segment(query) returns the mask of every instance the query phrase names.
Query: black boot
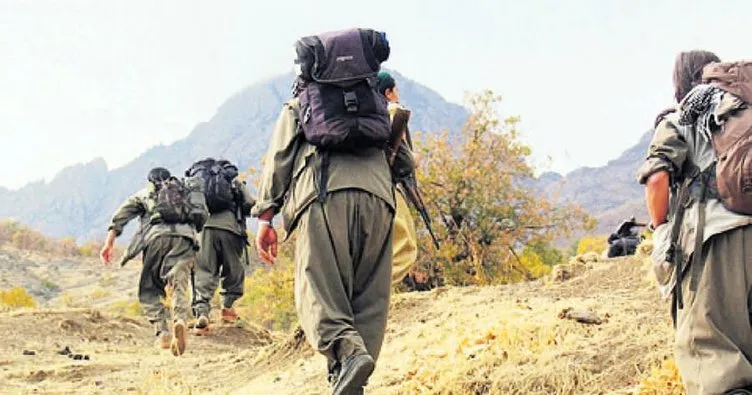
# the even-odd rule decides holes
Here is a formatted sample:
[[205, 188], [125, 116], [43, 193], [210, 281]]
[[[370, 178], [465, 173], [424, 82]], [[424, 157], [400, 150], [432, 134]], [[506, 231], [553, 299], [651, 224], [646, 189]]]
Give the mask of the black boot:
[[350, 356], [344, 362], [340, 373], [335, 383], [333, 391], [333, 395], [358, 395], [363, 394], [363, 388], [366, 384], [375, 367], [375, 363], [372, 357], [367, 354], [363, 353]]

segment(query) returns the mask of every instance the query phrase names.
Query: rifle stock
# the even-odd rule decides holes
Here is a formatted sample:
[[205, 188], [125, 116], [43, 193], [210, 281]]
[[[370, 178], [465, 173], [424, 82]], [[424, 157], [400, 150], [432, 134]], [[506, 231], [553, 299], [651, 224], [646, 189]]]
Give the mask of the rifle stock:
[[401, 142], [407, 138], [407, 127], [411, 114], [410, 110], [399, 106], [395, 111], [394, 115], [391, 121], [391, 135], [387, 146], [388, 146], [389, 157], [388, 159], [390, 164], [394, 163], [395, 156]]
[[[409, 109], [399, 106], [395, 111], [391, 121], [391, 136], [387, 145], [388, 149], [388, 160], [390, 165], [393, 165], [401, 143], [404, 141], [411, 147], [411, 143], [408, 131], [408, 124], [411, 114]], [[408, 175], [399, 178], [399, 182], [403, 187], [407, 198], [416, 209], [420, 215], [432, 239], [434, 245], [437, 250], [441, 247], [438, 239], [433, 231], [430, 218], [420, 195], [415, 177], [414, 168], [413, 172]]]

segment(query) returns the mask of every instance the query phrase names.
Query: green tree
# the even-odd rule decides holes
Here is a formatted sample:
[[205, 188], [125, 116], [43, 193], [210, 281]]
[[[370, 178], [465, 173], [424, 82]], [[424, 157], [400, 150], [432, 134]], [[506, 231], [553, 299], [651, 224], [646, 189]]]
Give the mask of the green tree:
[[[538, 264], [551, 265], [560, 257], [541, 246], [550, 245], [555, 238], [569, 235], [576, 229], [590, 228], [593, 224], [592, 220], [578, 205], [558, 203], [541, 196], [530, 186], [533, 179], [533, 170], [528, 160], [532, 150], [520, 141], [517, 127], [518, 117], [500, 118], [497, 108], [501, 98], [489, 90], [470, 97], [471, 114], [459, 138], [451, 138], [446, 131], [438, 135], [417, 135], [418, 147], [421, 158], [418, 179], [438, 234], [443, 241], [441, 251], [435, 251], [424, 231], [420, 233], [419, 270], [425, 271], [437, 283], [444, 282], [457, 285], [506, 283], [534, 279], [540, 272]], [[526, 245], [537, 246], [538, 250], [530, 250], [523, 261], [521, 256]]]

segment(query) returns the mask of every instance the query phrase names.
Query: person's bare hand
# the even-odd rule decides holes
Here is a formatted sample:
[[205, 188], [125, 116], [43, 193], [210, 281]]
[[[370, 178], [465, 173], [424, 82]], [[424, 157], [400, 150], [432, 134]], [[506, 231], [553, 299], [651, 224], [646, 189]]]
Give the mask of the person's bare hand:
[[105, 244], [101, 250], [100, 253], [100, 258], [101, 262], [105, 265], [110, 265], [112, 260], [114, 246], [111, 244]]
[[265, 262], [269, 264], [274, 264], [277, 256], [277, 249], [278, 241], [277, 234], [274, 228], [268, 224], [261, 224], [256, 237], [256, 247], [260, 258]]

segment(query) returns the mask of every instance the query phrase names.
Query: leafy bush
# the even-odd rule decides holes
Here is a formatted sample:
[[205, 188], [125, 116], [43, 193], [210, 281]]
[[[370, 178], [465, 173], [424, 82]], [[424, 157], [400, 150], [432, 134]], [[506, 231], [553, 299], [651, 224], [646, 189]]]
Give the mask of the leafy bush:
[[[434, 249], [426, 232], [419, 232], [419, 246], [418, 270], [424, 272], [435, 284], [472, 285], [507, 283], [534, 279], [546, 270], [540, 265], [549, 266], [561, 258], [548, 247], [556, 238], [570, 235], [574, 229], [590, 229], [595, 223], [580, 207], [569, 204], [560, 204], [541, 196], [532, 186], [533, 170], [528, 161], [532, 149], [520, 142], [516, 126], [519, 119], [515, 117], [501, 119], [496, 108], [501, 99], [489, 90], [471, 98], [472, 113], [460, 136], [455, 138], [447, 132], [437, 135], [417, 136], [417, 149], [422, 159], [418, 171], [418, 179], [426, 205], [434, 222], [435, 231], [443, 243], [440, 252]], [[524, 252], [525, 246], [534, 246], [540, 250]], [[416, 215], [416, 223], [421, 223]]]
[[248, 319], [271, 330], [288, 331], [296, 322], [293, 288], [293, 263], [287, 262], [278, 264], [269, 268], [258, 268], [245, 282], [245, 292], [243, 297], [238, 301], [237, 305]]
[[[277, 263], [273, 266], [263, 266], [258, 268], [245, 280], [243, 297], [236, 302], [236, 306], [242, 315], [248, 319], [271, 330], [285, 331], [289, 330], [297, 323], [297, 319], [294, 300], [294, 272], [293, 251], [295, 242], [294, 237], [280, 245]], [[249, 248], [248, 253], [255, 254], [255, 250]], [[256, 237], [251, 235], [250, 241]]]
[[46, 290], [51, 291], [56, 291], [60, 290], [60, 286], [58, 284], [51, 280], [47, 279], [41, 279], [41, 284]]
[[605, 237], [593, 236], [585, 236], [579, 240], [577, 248], [577, 256], [589, 252], [594, 252], [600, 254], [604, 252], [608, 247], [607, 239]]
[[35, 308], [37, 305], [33, 297], [22, 287], [18, 286], [7, 290], [0, 290], [0, 306], [1, 306], [7, 309], [30, 308]]

